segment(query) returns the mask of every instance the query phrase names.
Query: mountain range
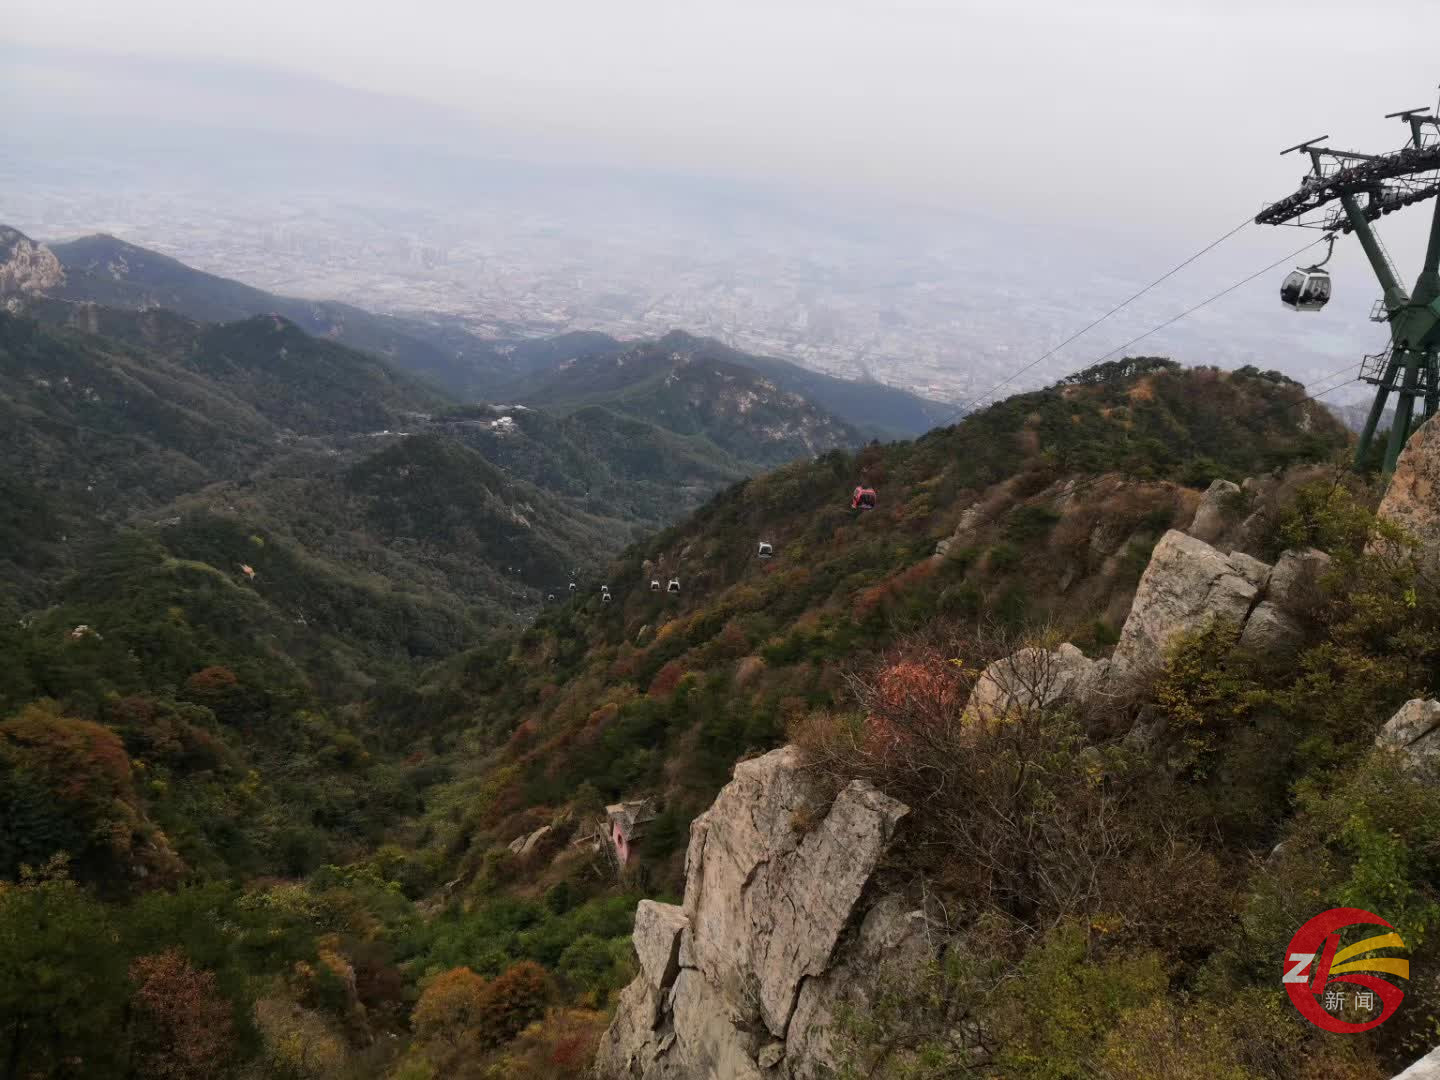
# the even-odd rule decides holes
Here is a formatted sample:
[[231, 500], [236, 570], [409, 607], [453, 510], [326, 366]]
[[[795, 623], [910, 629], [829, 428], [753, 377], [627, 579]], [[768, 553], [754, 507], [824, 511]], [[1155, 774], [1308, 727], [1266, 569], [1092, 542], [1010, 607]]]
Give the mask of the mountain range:
[[[853, 386], [681, 334], [628, 346], [591, 333], [533, 342], [485, 343], [459, 329], [274, 296], [105, 236], [48, 247], [6, 228], [0, 243], [0, 413], [15, 437], [0, 462], [0, 482], [9, 496], [0, 526], [11, 541], [3, 565], [23, 602], [38, 601], [128, 530], [139, 529], [159, 545], [160, 568], [197, 563], [220, 568], [270, 608], [262, 620], [294, 656], [297, 632], [321, 639], [346, 673], [336, 687], [372, 681], [359, 673], [365, 663], [403, 664], [451, 651], [490, 628], [527, 617], [627, 544], [758, 469], [864, 442], [891, 423], [921, 425], [928, 403], [888, 391], [878, 421], [852, 425], [789, 386], [815, 391], [863, 414]], [[465, 399], [457, 389], [481, 383], [515, 391], [508, 404]], [[356, 620], [365, 607], [395, 609], [394, 626]]]
[[[132, 310], [163, 308], [202, 322], [233, 321], [260, 314], [279, 314], [307, 332], [373, 354], [459, 398], [516, 399], [528, 385], [551, 378], [560, 366], [576, 358], [621, 353], [631, 346], [602, 334], [579, 332], [550, 338], [494, 341], [472, 335], [458, 320], [438, 315], [379, 315], [345, 304], [280, 296], [192, 268], [172, 258], [100, 233], [44, 247], [11, 228], [0, 226], [0, 266], [12, 264], [18, 248], [46, 251], [55, 263], [37, 274], [29, 292], [69, 301]], [[689, 349], [746, 367], [787, 391], [799, 394], [873, 437], [914, 437], [956, 410], [879, 383], [857, 383], [814, 372], [787, 361], [739, 353], [713, 342], [690, 338]], [[0, 270], [0, 296], [6, 292], [5, 272]], [[21, 292], [19, 285], [10, 285], [11, 295]]]
[[[1413, 565], [1407, 536], [1376, 519], [1370, 479], [1345, 471], [1354, 438], [1283, 374], [1127, 356], [895, 442], [873, 438], [889, 424], [919, 422], [929, 404], [805, 374], [680, 333], [628, 344], [593, 335], [477, 345], [432, 368], [388, 316], [323, 333], [232, 284], [109, 242], [51, 249], [10, 231], [0, 242], [0, 522], [0, 1056], [16, 1075], [545, 1080], [860, 1075], [918, 1080], [1200, 1077], [1377, 1079], [1431, 1034], [1440, 994], [1414, 979], [1393, 1035], [1337, 1042], [1288, 1012], [1275, 964], [1299, 923], [1331, 905], [1388, 911], [1419, 967], [1440, 962], [1434, 941], [1440, 803], [1426, 765], [1374, 748], [1375, 732], [1399, 706], [1430, 716], [1440, 645], [1440, 590]], [[446, 372], [508, 391], [474, 396], [437, 377]], [[876, 491], [873, 509], [851, 507], [855, 483]]]

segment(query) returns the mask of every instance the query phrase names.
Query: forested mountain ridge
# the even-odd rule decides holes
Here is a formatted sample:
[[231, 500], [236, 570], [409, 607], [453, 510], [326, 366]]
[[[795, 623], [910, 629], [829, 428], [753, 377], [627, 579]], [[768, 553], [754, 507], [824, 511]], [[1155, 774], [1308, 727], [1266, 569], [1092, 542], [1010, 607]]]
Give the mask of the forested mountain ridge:
[[[262, 314], [279, 314], [311, 334], [379, 356], [402, 371], [417, 375], [461, 399], [484, 397], [514, 400], [539, 381], [546, 381], [568, 360], [614, 354], [635, 346], [596, 332], [577, 332], [539, 339], [492, 341], [478, 337], [453, 318], [381, 315], [335, 301], [313, 301], [278, 295], [190, 267], [177, 260], [106, 235], [88, 236], [47, 246], [0, 225], [0, 296], [46, 297], [125, 310], [168, 309], [200, 322], [231, 322]], [[910, 437], [921, 433], [954, 411], [899, 389], [835, 378], [774, 358], [753, 356], [680, 334], [681, 346], [751, 369], [862, 430], [866, 437]]]
[[[643, 372], [669, 363], [670, 367], [702, 367], [708, 361], [721, 371], [741, 367], [766, 379], [781, 391], [797, 394], [859, 429], [867, 437], [887, 439], [913, 437], [958, 414], [956, 409], [877, 382], [840, 379], [776, 358], [743, 353], [712, 340], [676, 330], [655, 341], [623, 343], [600, 335], [585, 335], [582, 347], [554, 351], [549, 363], [513, 384], [513, 395], [523, 400], [549, 401], [564, 406], [583, 401], [631, 401], [638, 406], [645, 398], [636, 385], [644, 381]], [[624, 370], [627, 359], [632, 370]]]
[[509, 360], [488, 343], [456, 326], [375, 314], [336, 301], [312, 301], [278, 295], [189, 267], [177, 260], [106, 235], [93, 235], [50, 246], [64, 270], [64, 282], [43, 291], [56, 298], [117, 308], [143, 310], [163, 307], [202, 322], [231, 322], [262, 314], [280, 314], [307, 332], [382, 357], [394, 365], [458, 393], [483, 392], [502, 377], [511, 377], [520, 358]]
[[656, 424], [679, 435], [703, 437], [733, 457], [757, 458], [771, 465], [863, 441], [859, 431], [826, 413], [800, 395], [788, 392], [741, 364], [712, 355], [712, 344], [675, 332], [658, 341], [633, 345], [620, 351], [586, 355], [565, 362], [522, 396], [527, 403], [563, 414], [594, 405]]

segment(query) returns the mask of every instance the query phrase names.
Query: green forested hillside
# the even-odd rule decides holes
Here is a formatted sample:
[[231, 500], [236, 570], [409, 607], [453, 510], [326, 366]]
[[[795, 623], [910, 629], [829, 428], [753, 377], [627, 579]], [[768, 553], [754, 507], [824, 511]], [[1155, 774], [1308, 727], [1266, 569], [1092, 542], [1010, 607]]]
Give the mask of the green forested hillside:
[[[534, 477], [582, 469], [583, 410], [527, 428], [534, 445], [503, 441], [530, 420], [521, 410], [451, 410], [423, 437], [386, 436], [359, 456], [333, 455], [328, 473], [300, 459], [185, 495], [175, 524], [113, 535], [51, 599], [4, 620], [0, 799], [14, 828], [0, 858], [0, 992], [18, 1023], [0, 1032], [0, 1048], [38, 1074], [579, 1077], [634, 958], [627, 937], [636, 899], [677, 895], [689, 821], [712, 800], [737, 758], [795, 737], [819, 756], [886, 708], [958, 708], [982, 663], [1032, 634], [1106, 653], [1157, 538], [1188, 520], [1209, 481], [1287, 470], [1260, 514], [1266, 554], [1308, 542], [1332, 551], [1339, 569], [1298, 663], [1279, 669], [1228, 663], [1213, 639], [1190, 642], [1145, 707], [1172, 725], [1164, 753], [1136, 755], [1115, 717], [1049, 716], [1077, 757], [1051, 752], [1025, 793], [1041, 816], [1103, 783], [1113, 786], [1125, 841], [1091, 900], [1070, 911], [992, 903], [968, 967], [910, 1006], [888, 1075], [1055, 1078], [1149, 1075], [1106, 1039], [1111, 1030], [1141, 1031], [1189, 1076], [1375, 1078], [1422, 1031], [1431, 1001], [1393, 1035], [1333, 1048], [1258, 1004], [1284, 917], [1274, 898], [1311, 887], [1315, 902], [1395, 903], [1420, 941], [1432, 917], [1434, 821], [1424, 792], [1364, 756], [1375, 726], [1397, 700], [1434, 687], [1440, 599], [1397, 565], [1373, 570], [1354, 559], [1370, 528], [1364, 489], [1322, 466], [1347, 450], [1344, 430], [1287, 379], [1140, 359], [1094, 369], [1046, 391], [1018, 396], [912, 442], [825, 454], [734, 483], [685, 520], [604, 561], [531, 624], [467, 648], [455, 553], [473, 550], [535, 578], [566, 571], [562, 541], [609, 525], [534, 503]], [[959, 918], [976, 912], [976, 880], [944, 830], [920, 828], [889, 874], [916, 874]], [[587, 837], [606, 802], [645, 796], [657, 812], [623, 873]], [[990, 1065], [959, 1069], [939, 1035], [954, 1018], [933, 1003], [965, 1000], [998, 1040]], [[916, 802], [882, 757], [843, 765]], [[250, 527], [277, 494], [308, 509], [271, 529]], [[39, 955], [61, 975], [56, 997], [39, 998], [31, 971]], [[861, 481], [879, 492], [874, 512], [851, 512], [848, 492]], [[971, 999], [970, 975], [998, 978], [1004, 993]], [[1075, 986], [1077, 1011], [1055, 1012], [1053, 986]], [[1044, 834], [1043, 858], [1064, 856], [1064, 833]], [[480, 441], [515, 447], [501, 472]], [[1264, 861], [1278, 839], [1295, 855]], [[682, 592], [650, 591], [673, 574]], [[415, 571], [412, 597], [395, 569]]]
[[619, 352], [586, 355], [566, 362], [523, 395], [525, 402], [563, 414], [594, 405], [653, 423], [678, 435], [705, 439], [728, 455], [772, 465], [827, 449], [860, 443], [859, 432], [796, 394], [783, 390], [740, 363], [696, 349], [697, 340], [674, 332], [658, 341], [641, 343]]

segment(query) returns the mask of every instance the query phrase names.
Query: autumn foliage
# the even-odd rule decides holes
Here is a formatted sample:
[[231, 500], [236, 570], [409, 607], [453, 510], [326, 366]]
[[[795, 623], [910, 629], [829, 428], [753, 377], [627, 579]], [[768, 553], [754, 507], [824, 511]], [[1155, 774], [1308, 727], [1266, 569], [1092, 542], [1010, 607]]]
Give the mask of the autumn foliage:
[[492, 980], [487, 980], [466, 967], [455, 968], [436, 977], [422, 994], [412, 1017], [415, 1033], [419, 1041], [455, 1050], [466, 1048], [476, 1050], [508, 1041], [543, 1012], [547, 991], [544, 968], [526, 960], [511, 967]]
[[130, 978], [135, 987], [132, 1004], [136, 1035], [136, 1056], [142, 1075], [163, 1080], [201, 1080], [219, 1073], [231, 1050], [233, 1041], [231, 1006], [216, 991], [214, 974], [195, 970], [175, 948], [159, 954], [139, 957], [130, 965]]

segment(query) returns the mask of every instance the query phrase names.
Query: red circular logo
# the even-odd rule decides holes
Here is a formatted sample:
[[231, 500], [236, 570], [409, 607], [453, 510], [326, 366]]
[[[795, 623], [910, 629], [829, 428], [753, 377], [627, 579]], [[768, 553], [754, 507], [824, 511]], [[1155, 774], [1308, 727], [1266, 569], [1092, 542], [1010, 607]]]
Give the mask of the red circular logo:
[[[1333, 908], [1307, 921], [1292, 938], [1287, 951], [1282, 982], [1293, 1004], [1306, 1019], [1326, 1031], [1345, 1034], [1368, 1031], [1391, 1017], [1405, 996], [1400, 986], [1373, 973], [1379, 972], [1404, 979], [1409, 978], [1409, 961], [1391, 956], [1369, 956], [1376, 950], [1407, 947], [1389, 922], [1368, 911], [1356, 908]], [[1341, 929], [1358, 925], [1376, 925], [1388, 928], [1393, 932], [1368, 936], [1349, 945], [1341, 945]], [[1335, 1015], [1336, 1011], [1361, 1018], [1353, 1021]]]

